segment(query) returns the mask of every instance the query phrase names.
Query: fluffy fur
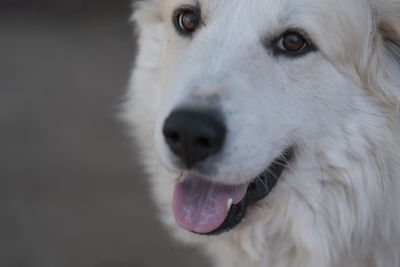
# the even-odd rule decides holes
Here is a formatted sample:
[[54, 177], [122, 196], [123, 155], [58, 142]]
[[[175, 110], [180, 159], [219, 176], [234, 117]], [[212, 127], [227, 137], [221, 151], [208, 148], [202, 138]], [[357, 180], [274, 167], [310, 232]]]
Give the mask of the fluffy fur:
[[[224, 267], [400, 267], [400, 125], [399, 114], [400, 92], [400, 0], [199, 0], [205, 24], [189, 39], [177, 34], [171, 21], [174, 8], [194, 0], [144, 0], [136, 4], [134, 19], [138, 28], [138, 40], [139, 50], [125, 106], [124, 118], [130, 124], [142, 150], [146, 168], [151, 177], [154, 196], [159, 204], [161, 217], [179, 239], [203, 247], [215, 261], [215, 266]], [[161, 125], [171, 111], [183, 105], [202, 108], [219, 107], [227, 121], [228, 137], [223, 152], [210, 162], [216, 171], [209, 178], [222, 183], [241, 183], [255, 177], [288, 145], [295, 144], [295, 156], [270, 195], [251, 207], [243, 222], [233, 231], [216, 237], [200, 237], [178, 228], [171, 214], [171, 197], [174, 184], [181, 170], [174, 168], [174, 159], [164, 142], [161, 133]], [[275, 55], [262, 43], [287, 27], [305, 30], [319, 50], [295, 59]]]

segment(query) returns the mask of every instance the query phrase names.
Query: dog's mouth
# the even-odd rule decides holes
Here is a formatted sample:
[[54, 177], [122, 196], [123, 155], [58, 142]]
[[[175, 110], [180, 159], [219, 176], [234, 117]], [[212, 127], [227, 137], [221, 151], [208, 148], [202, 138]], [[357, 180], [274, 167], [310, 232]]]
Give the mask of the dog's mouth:
[[268, 196], [277, 183], [281, 175], [293, 153], [291, 149], [287, 149], [277, 158], [270, 164], [268, 168], [250, 182], [239, 185], [229, 185], [214, 183], [197, 174], [188, 171], [184, 173], [181, 179], [175, 186], [173, 201], [173, 211], [176, 221], [180, 227], [191, 232], [203, 235], [217, 235], [234, 229], [242, 220], [245, 217], [247, 208], [254, 203], [259, 201]]

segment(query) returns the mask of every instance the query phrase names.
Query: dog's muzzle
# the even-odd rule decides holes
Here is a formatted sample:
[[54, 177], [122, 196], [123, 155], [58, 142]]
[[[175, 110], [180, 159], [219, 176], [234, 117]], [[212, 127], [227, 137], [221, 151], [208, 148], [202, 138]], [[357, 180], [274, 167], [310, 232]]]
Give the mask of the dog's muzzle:
[[235, 228], [245, 216], [248, 206], [266, 197], [276, 185], [292, 154], [292, 149], [287, 149], [277, 158], [261, 173], [248, 182], [240, 185], [231, 185], [213, 182], [209, 178], [194, 171], [196, 164], [203, 162], [211, 156], [216, 154], [222, 150], [226, 135], [226, 128], [221, 117], [218, 113], [180, 109], [172, 112], [165, 122], [163, 129], [164, 138], [170, 149], [184, 164], [185, 168], [179, 181], [175, 186], [173, 197], [173, 211], [177, 224], [186, 230], [194, 233], [206, 235], [217, 235]]

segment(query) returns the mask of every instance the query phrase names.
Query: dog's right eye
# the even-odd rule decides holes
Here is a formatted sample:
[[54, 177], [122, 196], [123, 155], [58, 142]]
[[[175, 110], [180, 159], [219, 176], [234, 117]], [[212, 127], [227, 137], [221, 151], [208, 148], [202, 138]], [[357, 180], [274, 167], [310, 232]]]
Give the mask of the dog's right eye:
[[315, 49], [311, 42], [308, 41], [306, 37], [302, 34], [296, 31], [287, 31], [282, 35], [274, 41], [275, 45], [275, 51], [280, 54], [283, 54], [287, 56], [299, 56], [304, 54]]
[[195, 11], [187, 8], [183, 9], [181, 9], [175, 12], [174, 20], [174, 24], [179, 33], [182, 34], [187, 35], [192, 33], [199, 27], [200, 23], [200, 18], [199, 13]]

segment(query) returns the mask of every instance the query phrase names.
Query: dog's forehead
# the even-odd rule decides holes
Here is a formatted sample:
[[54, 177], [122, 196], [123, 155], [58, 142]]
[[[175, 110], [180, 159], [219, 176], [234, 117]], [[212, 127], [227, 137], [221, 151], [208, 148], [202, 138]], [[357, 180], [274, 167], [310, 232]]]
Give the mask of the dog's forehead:
[[[297, 3], [291, 0], [283, 0], [279, 1], [273, 0], [254, 0], [250, 1], [242, 0], [217, 0], [219, 1], [211, 0], [169, 0], [167, 3], [167, 9], [168, 11], [176, 8], [180, 6], [191, 5], [200, 6], [203, 15], [207, 18], [219, 16], [220, 17], [228, 17], [232, 20], [241, 20], [244, 22], [257, 17], [262, 16], [265, 22], [269, 20], [275, 21], [285, 17], [289, 13], [287, 8], [291, 6], [291, 3]], [[297, 2], [301, 2], [305, 0], [298, 0]]]
[[[354, 57], [349, 57], [347, 53], [352, 53], [370, 42], [369, 34], [373, 31], [374, 24], [373, 15], [369, 0], [250, 0], [166, 0], [164, 7], [164, 22], [171, 27], [171, 19], [174, 13], [179, 7], [190, 5], [200, 7], [204, 27], [195, 38], [197, 49], [214, 45], [223, 44], [231, 49], [225, 51], [223, 55], [231, 57], [228, 52], [236, 54], [235, 49], [247, 49], [253, 45], [266, 44], [269, 40], [273, 40], [288, 30], [300, 30], [307, 35], [322, 54], [329, 58], [346, 63]], [[177, 38], [172, 29], [170, 39]]]
[[288, 26], [296, 26], [296, 24], [301, 24], [298, 26], [312, 26], [319, 23], [318, 29], [322, 29], [322, 26], [330, 24], [330, 21], [341, 20], [356, 19], [365, 15], [369, 8], [368, 0], [272, 0], [197, 0], [169, 0], [165, 2], [166, 6], [167, 17], [172, 10], [184, 5], [195, 5], [200, 7], [203, 15], [206, 20], [213, 20], [217, 18], [233, 23], [236, 22], [242, 24], [251, 23], [252, 27], [257, 27], [257, 24], [263, 31], [266, 27], [270, 29]]

